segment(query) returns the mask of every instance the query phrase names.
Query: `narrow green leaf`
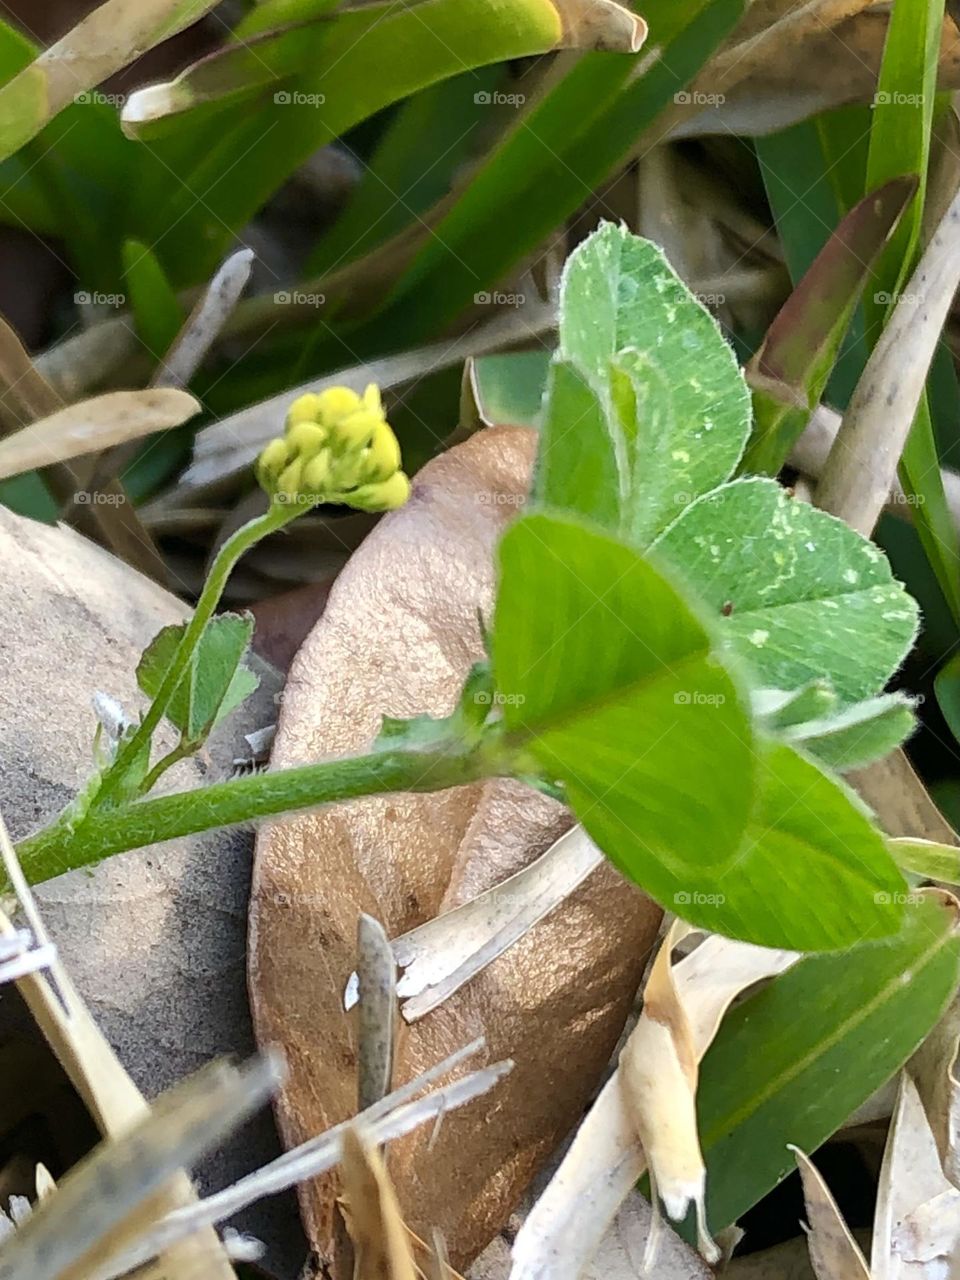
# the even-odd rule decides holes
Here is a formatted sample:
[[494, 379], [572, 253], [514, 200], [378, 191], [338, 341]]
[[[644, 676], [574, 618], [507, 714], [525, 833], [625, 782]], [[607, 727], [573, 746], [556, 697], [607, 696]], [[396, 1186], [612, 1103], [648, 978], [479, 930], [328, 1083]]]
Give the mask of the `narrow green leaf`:
[[[459, 0], [428, 0], [413, 6], [388, 6], [378, 18], [361, 9], [336, 14], [321, 23], [323, 56], [285, 81], [252, 112], [245, 103], [219, 111], [216, 119], [189, 133], [188, 165], [177, 170], [182, 182], [170, 187], [168, 195], [151, 206], [156, 190], [140, 196], [148, 239], [163, 237], [163, 257], [174, 278], [211, 269], [235, 230], [242, 227], [284, 180], [318, 148], [390, 104], [428, 86], [472, 68], [552, 49], [562, 40], [559, 15], [550, 0], [480, 0], [465, 8]], [[132, 96], [124, 111], [125, 129], [146, 137], [168, 109], [179, 106], [173, 86], [166, 97], [155, 87]], [[159, 152], [169, 163], [179, 144], [183, 163], [182, 138]], [[201, 210], [196, 207], [195, 191], [205, 192]], [[206, 252], [197, 260], [198, 242]]]
[[[868, 189], [899, 174], [917, 174], [922, 186], [906, 216], [901, 220], [873, 271], [872, 289], [864, 300], [868, 341], [873, 344], [915, 265], [920, 237], [936, 95], [938, 61], [945, 0], [898, 0], [891, 13], [872, 116], [867, 171]], [[906, 494], [915, 500], [914, 517], [925, 551], [955, 618], [960, 622], [960, 541], [947, 504], [926, 393], [901, 456], [900, 477]]]
[[755, 426], [741, 469], [747, 473], [778, 474], [819, 402], [866, 280], [909, 201], [914, 197], [917, 184], [914, 177], [900, 177], [860, 201], [840, 223], [772, 323], [761, 346], [747, 366], [746, 378], [753, 391]]
[[[410, 224], [450, 190], [496, 105], [494, 94], [503, 77], [503, 66], [497, 65], [456, 76], [413, 95], [399, 107], [370, 159], [364, 164], [362, 176], [333, 227], [324, 235], [306, 263], [307, 278], [336, 269], [372, 250]], [[430, 164], [424, 164], [422, 139], [430, 133]]]
[[[585, 192], [599, 188], [636, 143], [638, 137], [685, 86], [743, 15], [745, 0], [649, 0], [640, 8], [651, 32], [639, 59], [619, 55], [588, 54], [580, 58], [568, 74], [535, 99], [472, 178], [459, 199], [441, 221], [396, 290], [394, 304], [385, 311], [377, 327], [377, 333], [405, 332], [412, 337], [449, 324], [478, 289], [478, 282], [499, 280], [583, 202]], [[432, 298], [429, 316], [421, 305], [423, 295]]]
[[[698, 1096], [699, 1128], [706, 1160], [709, 1222], [714, 1232], [734, 1222], [795, 1167], [787, 1143], [814, 1152], [862, 1102], [894, 1075], [934, 1025], [960, 981], [960, 939], [957, 935], [957, 909], [955, 900], [936, 892], [909, 896], [900, 933], [886, 940], [860, 945], [841, 954], [806, 958], [728, 1014], [701, 1066]], [[810, 897], [806, 908], [817, 912], [822, 900]]]
[[137, 240], [127, 240], [123, 247], [124, 276], [136, 324], [138, 336], [157, 362], [161, 360], [182, 327], [185, 317], [182, 307], [155, 254], [148, 246]]
[[851, 702], [876, 695], [899, 666], [915, 638], [918, 620], [916, 604], [894, 579], [884, 553], [839, 520], [789, 496], [773, 479], [751, 478], [736, 481], [698, 499], [660, 536], [653, 549], [677, 570], [721, 621], [726, 643], [756, 671], [759, 685], [789, 690], [815, 679], [828, 678], [842, 701]]

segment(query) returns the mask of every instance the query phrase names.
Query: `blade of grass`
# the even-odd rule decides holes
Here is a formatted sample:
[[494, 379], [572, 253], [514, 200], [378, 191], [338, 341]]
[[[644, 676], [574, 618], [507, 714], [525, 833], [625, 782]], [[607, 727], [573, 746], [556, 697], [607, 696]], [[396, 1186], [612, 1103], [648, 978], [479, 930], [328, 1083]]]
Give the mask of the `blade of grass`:
[[[196, 130], [191, 140], [191, 163], [172, 166], [182, 180], [171, 192], [169, 175], [140, 194], [137, 202], [145, 221], [143, 234], [149, 243], [163, 235], [163, 260], [176, 281], [213, 268], [207, 255], [220, 257], [228, 240], [299, 165], [318, 148], [383, 108], [429, 85], [476, 67], [557, 48], [569, 37], [560, 7], [551, 0], [482, 0], [465, 7], [456, 0], [428, 0], [412, 7], [389, 5], [379, 20], [370, 24], [362, 41], [356, 41], [357, 13], [338, 15], [326, 22], [321, 64], [299, 72], [269, 101], [260, 100], [255, 114], [243, 108], [221, 113], [214, 127]], [[142, 131], [166, 101], [152, 88], [132, 96], [124, 110], [125, 128]], [[196, 209], [196, 192], [205, 192], [202, 209]], [[157, 153], [170, 163], [170, 154], [161, 148]], [[198, 240], [206, 252], [198, 255]]]
[[[944, 0], [899, 0], [892, 9], [871, 124], [867, 171], [868, 190], [898, 174], [915, 173], [922, 183], [916, 201], [896, 229], [873, 271], [872, 291], [868, 289], [864, 305], [868, 343], [875, 345], [914, 265], [920, 238], [935, 104], [937, 67], [944, 12]], [[901, 452], [900, 475], [905, 492], [915, 500], [916, 526], [928, 559], [956, 620], [960, 623], [960, 541], [949, 517], [928, 401], [925, 393], [920, 399], [912, 428]]]
[[[740, 18], [744, 8], [743, 0], [652, 0], [642, 8], [650, 29], [647, 50], [638, 61], [614, 55], [584, 55], [567, 74], [558, 76], [527, 109], [477, 173], [448, 214], [440, 219], [419, 255], [396, 289], [393, 302], [375, 326], [380, 345], [389, 343], [399, 331], [414, 341], [451, 322], [478, 289], [496, 280], [552, 233], [559, 220], [573, 213], [636, 144], [638, 137], [694, 76]], [[433, 301], [428, 313], [419, 300], [425, 292]]]
[[744, 472], [777, 475], [819, 402], [873, 262], [881, 255], [918, 185], [910, 176], [893, 179], [858, 203], [837, 227], [771, 325], [762, 344], [747, 366], [746, 375], [753, 392], [754, 428], [741, 468]]

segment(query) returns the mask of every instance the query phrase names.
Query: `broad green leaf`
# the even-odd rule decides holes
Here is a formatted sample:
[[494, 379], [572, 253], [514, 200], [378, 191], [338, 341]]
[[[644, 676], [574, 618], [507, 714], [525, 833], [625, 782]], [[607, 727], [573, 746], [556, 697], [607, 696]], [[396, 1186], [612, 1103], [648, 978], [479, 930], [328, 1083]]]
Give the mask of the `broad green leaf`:
[[799, 747], [832, 769], [841, 771], [857, 768], [884, 757], [907, 738], [915, 729], [915, 718], [911, 703], [901, 694], [886, 694], [860, 702], [820, 719], [801, 722], [782, 732], [783, 739]]
[[730, 478], [740, 458], [750, 431], [750, 400], [743, 376], [714, 319], [681, 282], [657, 246], [612, 224], [605, 224], [570, 255], [564, 271], [560, 307], [560, 350], [601, 388], [609, 384], [611, 364], [624, 376], [613, 387], [616, 412], [624, 437], [621, 453], [625, 499], [621, 530], [639, 546], [644, 546], [694, 498]]
[[[841, 954], [805, 958], [728, 1014], [700, 1069], [698, 1097], [699, 1129], [707, 1166], [707, 1197], [710, 1226], [714, 1232], [735, 1221], [795, 1167], [787, 1143], [814, 1152], [868, 1096], [893, 1076], [933, 1026], [960, 981], [960, 940], [955, 899], [937, 892], [907, 896], [903, 925], [895, 937], [858, 946]], [[806, 902], [810, 912], [820, 909], [820, 899]]]
[[960, 847], [922, 839], [898, 838], [889, 841], [890, 851], [898, 865], [905, 871], [925, 879], [938, 880], [950, 885], [960, 885]]
[[183, 310], [154, 252], [140, 241], [127, 240], [123, 248], [124, 275], [138, 335], [147, 350], [157, 362], [161, 360], [180, 330], [185, 318]]
[[[736, 860], [751, 809], [756, 768], [749, 714], [741, 691], [714, 654], [707, 630], [665, 577], [632, 548], [569, 520], [537, 514], [522, 518], [509, 528], [500, 544], [500, 581], [493, 628], [493, 667], [508, 738], [521, 752], [522, 771], [564, 781], [572, 807], [597, 843], [626, 873], [663, 902], [692, 882], [710, 885]], [[689, 916], [701, 922], [696, 903]]]
[[916, 192], [916, 180], [908, 176], [894, 179], [856, 205], [841, 222], [772, 323], [761, 346], [747, 366], [746, 377], [752, 389], [755, 420], [753, 435], [741, 467], [744, 472], [777, 475], [822, 395], [872, 264], [878, 259], [904, 209]]
[[754, 478], [735, 481], [695, 501], [654, 544], [657, 555], [676, 568], [721, 621], [728, 646], [748, 660], [761, 685], [790, 690], [817, 678], [828, 678], [843, 703], [876, 695], [899, 666], [911, 646], [917, 629], [917, 606], [894, 579], [882, 552], [839, 520], [789, 496], [774, 480]]
[[[176, 689], [166, 711], [167, 718], [181, 733], [187, 742], [200, 742], [211, 729], [255, 691], [259, 679], [241, 663], [252, 636], [253, 622], [249, 616], [222, 614], [212, 619], [203, 634], [190, 668]], [[137, 668], [138, 684], [149, 697], [156, 697], [184, 632], [184, 624], [164, 627], [146, 649]]]
[[604, 405], [585, 377], [574, 364], [558, 360], [551, 366], [543, 409], [543, 419], [536, 471], [535, 494], [541, 504], [584, 516], [616, 532], [621, 524], [621, 482], [615, 443]]
[[[593, 839], [619, 868], [659, 901], [700, 926], [758, 943], [806, 950], [829, 949], [894, 931], [900, 910], [891, 897], [906, 887], [879, 834], [846, 789], [784, 743], [753, 740], [740, 689], [711, 649], [712, 637], [665, 578], [633, 548], [570, 520], [531, 514], [510, 527], [501, 542], [501, 577], [494, 622], [494, 672], [508, 743], [519, 751], [517, 769], [563, 782], [569, 804]], [[529, 609], [530, 585], [538, 584], [537, 609]]]
[[901, 898], [907, 887], [887, 849], [883, 836], [871, 823], [853, 792], [785, 743], [761, 740], [758, 750], [758, 798], [738, 858], [708, 885], [703, 878], [688, 877], [683, 897], [674, 896], [673, 910], [689, 919], [688, 902], [701, 901], [699, 923], [723, 933], [766, 946], [783, 946], [802, 951], [831, 950], [850, 946], [867, 937], [884, 937], [895, 931], [902, 911]]

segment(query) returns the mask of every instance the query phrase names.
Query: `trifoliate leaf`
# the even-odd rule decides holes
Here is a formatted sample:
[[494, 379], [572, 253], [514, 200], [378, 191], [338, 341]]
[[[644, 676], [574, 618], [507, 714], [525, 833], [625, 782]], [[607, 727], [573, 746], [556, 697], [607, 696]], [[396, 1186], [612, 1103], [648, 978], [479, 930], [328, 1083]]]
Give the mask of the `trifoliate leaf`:
[[755, 478], [733, 482], [698, 499], [660, 536], [652, 550], [685, 578], [693, 590], [719, 617], [728, 646], [746, 658], [762, 684], [789, 690], [815, 679], [828, 678], [842, 701], [857, 701], [880, 691], [908, 653], [917, 630], [918, 607], [897, 582], [883, 553], [842, 521], [792, 498], [773, 479]]
[[[204, 631], [188, 669], [179, 683], [165, 712], [167, 718], [189, 742], [202, 741], [212, 728], [254, 692], [258, 685], [258, 678], [241, 663], [253, 633], [253, 618], [236, 614], [222, 614], [212, 619]], [[184, 623], [162, 629], [144, 652], [136, 672], [140, 688], [150, 697], [156, 697], [184, 632]]]

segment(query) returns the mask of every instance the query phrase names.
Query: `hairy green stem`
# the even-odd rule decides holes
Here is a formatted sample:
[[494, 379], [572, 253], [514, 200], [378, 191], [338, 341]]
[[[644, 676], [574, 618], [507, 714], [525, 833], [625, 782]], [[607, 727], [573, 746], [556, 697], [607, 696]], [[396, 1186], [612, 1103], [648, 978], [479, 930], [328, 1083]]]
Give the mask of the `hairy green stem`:
[[243, 525], [223, 544], [214, 560], [193, 614], [187, 624], [178, 647], [156, 696], [133, 736], [120, 748], [117, 757], [105, 778], [95, 802], [96, 807], [108, 804], [122, 793], [130, 767], [149, 743], [189, 665], [194, 652], [221, 598], [230, 573], [244, 553], [263, 538], [283, 527], [299, 514], [300, 508], [295, 504], [272, 503], [267, 512]]
[[56, 824], [21, 842], [17, 851], [28, 879], [35, 883], [116, 853], [216, 828], [232, 826], [291, 811], [302, 810], [342, 800], [394, 792], [430, 792], [513, 772], [514, 758], [499, 740], [466, 745], [457, 739], [429, 750], [384, 750], [357, 757], [327, 761], [218, 783], [210, 786], [92, 812], [73, 832]]

